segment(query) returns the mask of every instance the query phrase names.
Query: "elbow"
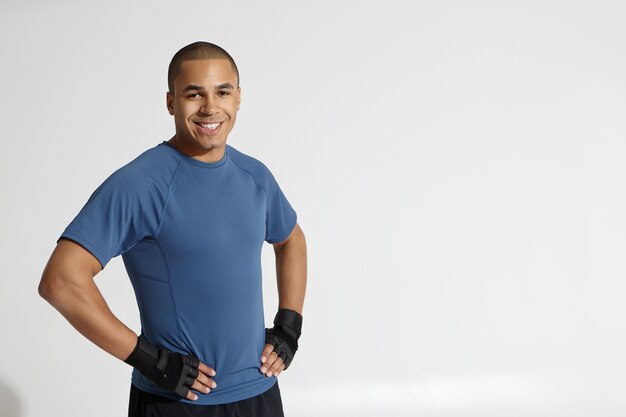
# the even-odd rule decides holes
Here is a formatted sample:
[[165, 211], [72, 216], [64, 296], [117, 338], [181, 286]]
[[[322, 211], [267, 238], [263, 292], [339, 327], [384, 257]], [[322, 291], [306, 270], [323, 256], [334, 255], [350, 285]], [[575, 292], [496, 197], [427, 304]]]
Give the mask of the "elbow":
[[63, 279], [60, 275], [48, 272], [44, 272], [38, 287], [38, 292], [41, 297], [49, 303], [54, 306], [56, 306], [61, 298], [66, 289], [66, 286]]
[[58, 284], [55, 283], [55, 278], [50, 274], [46, 274], [45, 271], [41, 278], [38, 288], [38, 294], [44, 299], [49, 302], [53, 301], [56, 291], [57, 293]]

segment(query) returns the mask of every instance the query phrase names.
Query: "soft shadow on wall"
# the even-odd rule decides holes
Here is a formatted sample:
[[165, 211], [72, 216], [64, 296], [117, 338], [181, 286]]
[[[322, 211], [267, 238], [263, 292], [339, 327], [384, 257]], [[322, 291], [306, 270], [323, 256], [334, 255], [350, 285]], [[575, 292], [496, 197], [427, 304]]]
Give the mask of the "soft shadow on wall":
[[5, 417], [23, 417], [21, 403], [15, 391], [10, 388], [7, 384], [0, 380], [0, 416]]

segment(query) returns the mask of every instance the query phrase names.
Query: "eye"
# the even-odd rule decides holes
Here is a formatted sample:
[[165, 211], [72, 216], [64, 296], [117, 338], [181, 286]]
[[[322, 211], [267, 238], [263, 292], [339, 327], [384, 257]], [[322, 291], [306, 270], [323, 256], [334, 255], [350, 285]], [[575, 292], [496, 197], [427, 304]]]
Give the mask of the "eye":
[[224, 90], [220, 90], [219, 92], [218, 90], [218, 95], [222, 97], [225, 97], [230, 95], [230, 91]]
[[199, 95], [201, 94], [195, 93], [191, 93], [187, 95], [187, 98], [190, 99], [196, 99], [202, 96]]

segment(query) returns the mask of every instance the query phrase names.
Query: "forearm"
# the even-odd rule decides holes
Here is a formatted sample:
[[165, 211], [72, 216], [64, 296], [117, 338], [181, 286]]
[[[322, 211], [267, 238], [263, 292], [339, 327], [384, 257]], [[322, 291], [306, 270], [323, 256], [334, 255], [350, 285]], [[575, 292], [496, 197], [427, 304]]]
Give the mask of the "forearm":
[[46, 283], [40, 290], [41, 295], [67, 319], [73, 327], [88, 339], [107, 352], [121, 360], [125, 360], [132, 351], [137, 342], [137, 335], [119, 320], [110, 310], [93, 279], [72, 279], [57, 277], [48, 277]]
[[279, 309], [290, 309], [302, 314], [306, 290], [307, 274], [307, 258], [306, 243], [304, 235], [298, 227], [294, 235], [284, 245], [275, 248], [277, 281], [279, 298]]

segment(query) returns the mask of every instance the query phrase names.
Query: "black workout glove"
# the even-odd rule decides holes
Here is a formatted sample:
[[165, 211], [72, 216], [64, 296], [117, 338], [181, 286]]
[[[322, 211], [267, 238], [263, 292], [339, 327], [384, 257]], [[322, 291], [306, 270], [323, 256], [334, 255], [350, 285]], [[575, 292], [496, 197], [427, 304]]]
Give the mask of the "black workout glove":
[[302, 323], [303, 317], [295, 311], [287, 309], [280, 309], [274, 319], [274, 327], [265, 329], [265, 342], [274, 346], [274, 352], [282, 359], [286, 370], [293, 359], [298, 346], [298, 340], [301, 334]]
[[170, 351], [164, 348], [158, 348], [146, 340], [143, 335], [139, 335], [136, 347], [125, 362], [137, 369], [147, 378], [156, 385], [169, 391], [174, 392], [184, 398], [186, 398], [192, 385], [199, 374], [198, 367], [200, 362], [198, 358]]

